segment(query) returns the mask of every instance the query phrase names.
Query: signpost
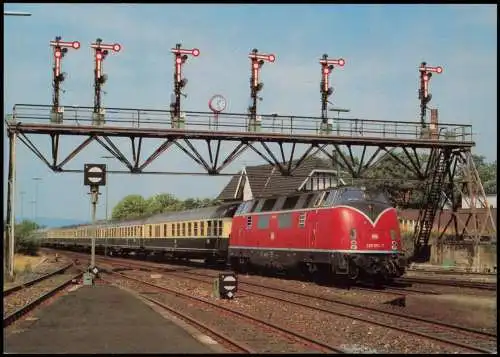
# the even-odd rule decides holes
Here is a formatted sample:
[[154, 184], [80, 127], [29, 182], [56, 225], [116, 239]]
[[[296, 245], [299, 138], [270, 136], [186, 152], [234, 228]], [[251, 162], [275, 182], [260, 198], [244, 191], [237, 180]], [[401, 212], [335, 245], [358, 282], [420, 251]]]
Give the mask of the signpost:
[[214, 293], [217, 298], [228, 299], [233, 299], [237, 291], [237, 287], [238, 283], [236, 274], [232, 272], [225, 272], [219, 274], [218, 278], [214, 282]]
[[51, 114], [51, 122], [58, 123], [62, 123], [63, 119], [63, 109], [60, 105], [59, 96], [60, 88], [60, 84], [65, 80], [66, 74], [61, 72], [61, 63], [62, 59], [70, 48], [77, 50], [81, 47], [80, 42], [76, 41], [69, 42], [61, 41], [61, 37], [57, 36], [54, 41], [50, 41], [50, 46], [53, 47], [54, 64], [53, 71], [53, 104]]
[[[90, 186], [90, 190], [92, 209], [92, 224], [95, 225], [96, 217], [96, 207], [98, 200], [99, 190], [99, 186], [103, 186], [106, 185], [106, 164], [84, 164], [84, 186]], [[91, 263], [89, 269], [96, 277], [98, 271], [95, 264], [95, 241], [97, 233], [97, 229], [93, 231], [95, 232], [91, 232]]]
[[259, 72], [264, 63], [267, 62], [274, 63], [277, 57], [273, 54], [269, 54], [259, 53], [257, 49], [253, 49], [251, 53], [249, 53], [249, 57], [251, 60], [251, 76], [250, 80], [251, 98], [251, 104], [248, 109], [250, 118], [249, 117], [248, 131], [256, 131], [260, 130], [260, 118], [257, 117], [257, 99], [262, 100], [262, 97], [258, 97], [258, 92], [263, 89], [263, 83], [259, 81]]
[[419, 68], [420, 76], [420, 81], [419, 98], [421, 102], [420, 106], [421, 110], [420, 116], [421, 120], [422, 128], [426, 128], [426, 124], [425, 121], [427, 105], [431, 100], [433, 96], [429, 92], [429, 82], [433, 72], [434, 73], [440, 74], [443, 72], [443, 68], [439, 66], [435, 67], [426, 66], [426, 62], [422, 62]]
[[93, 125], [101, 125], [105, 123], [104, 116], [104, 110], [101, 105], [101, 88], [107, 80], [107, 75], [102, 73], [102, 64], [104, 60], [111, 50], [116, 53], [120, 51], [122, 47], [119, 43], [110, 44], [106, 44], [102, 43], [102, 39], [97, 38], [95, 43], [92, 43], [90, 47], [94, 49], [95, 64], [94, 75], [94, 102]]
[[174, 85], [174, 93], [173, 100], [170, 105], [171, 109], [172, 125], [173, 128], [182, 128], [184, 125], [184, 118], [181, 117], [181, 95], [187, 96], [180, 91], [187, 85], [187, 79], [182, 77], [182, 66], [187, 60], [189, 55], [196, 57], [200, 55], [200, 50], [196, 48], [190, 49], [182, 49], [179, 42], [174, 49], [173, 47], [171, 50], [175, 57]]
[[330, 133], [332, 129], [332, 124], [328, 124], [327, 111], [328, 98], [333, 92], [333, 87], [329, 87], [329, 76], [333, 69], [335, 65], [342, 67], [345, 65], [345, 60], [341, 58], [337, 59], [328, 59], [328, 55], [324, 54], [319, 62], [321, 65], [322, 77], [320, 89], [321, 95], [321, 101], [322, 105], [321, 116], [322, 120], [320, 129], [321, 133]]

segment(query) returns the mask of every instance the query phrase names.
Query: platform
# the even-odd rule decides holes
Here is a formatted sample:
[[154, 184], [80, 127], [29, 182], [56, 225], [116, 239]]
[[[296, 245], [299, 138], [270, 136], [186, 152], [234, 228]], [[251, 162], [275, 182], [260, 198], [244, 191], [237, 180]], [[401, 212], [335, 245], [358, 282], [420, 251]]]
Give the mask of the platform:
[[210, 341], [209, 337], [198, 333], [193, 329], [187, 330], [177, 322], [159, 314], [137, 297], [119, 288], [108, 285], [97, 285], [93, 286], [83, 286], [59, 298], [49, 305], [33, 312], [33, 316], [4, 330], [4, 353], [82, 353], [86, 354], [99, 353], [212, 353], [221, 352], [221, 345], [199, 342], [204, 338]]

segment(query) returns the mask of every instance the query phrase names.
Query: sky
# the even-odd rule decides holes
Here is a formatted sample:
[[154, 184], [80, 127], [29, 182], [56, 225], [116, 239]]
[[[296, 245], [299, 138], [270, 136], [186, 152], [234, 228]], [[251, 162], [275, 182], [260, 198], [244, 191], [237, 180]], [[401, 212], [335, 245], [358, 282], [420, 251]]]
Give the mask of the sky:
[[[473, 125], [475, 146], [472, 153], [485, 156], [488, 161], [496, 161], [497, 125], [497, 10], [495, 5], [346, 5], [148, 4], [4, 4], [4, 11], [20, 11], [32, 13], [30, 17], [4, 17], [4, 115], [11, 113], [15, 104], [51, 104], [53, 54], [48, 42], [60, 35], [63, 41], [80, 41], [82, 46], [78, 51], [70, 50], [63, 60], [63, 71], [68, 74], [61, 96], [62, 106], [93, 106], [93, 59], [89, 44], [99, 37], [106, 43], [120, 43], [123, 49], [106, 57], [103, 70], [108, 76], [103, 99], [105, 107], [168, 109], [173, 85], [173, 57], [169, 50], [180, 42], [184, 48], [200, 48], [201, 55], [189, 60], [182, 70], [188, 82], [182, 110], [208, 111], [208, 100], [215, 93], [223, 94], [228, 100], [227, 112], [244, 113], [248, 105], [250, 68], [248, 53], [253, 48], [276, 55], [276, 63], [264, 64], [260, 79], [265, 83], [258, 113], [278, 113], [282, 115], [320, 115], [320, 67], [318, 60], [324, 52], [331, 58], [344, 58], [347, 64], [342, 68], [335, 68], [330, 78], [335, 91], [331, 99], [337, 107], [349, 108], [351, 117], [377, 120], [417, 121], [419, 117], [418, 84], [418, 66], [424, 60], [431, 66], [443, 66], [443, 73], [432, 77], [430, 88], [433, 98], [429, 106], [438, 108], [441, 122]], [[83, 174], [55, 174], [21, 142], [16, 143], [16, 215], [90, 220], [89, 188], [83, 186]], [[190, 197], [216, 197], [230, 177], [114, 174], [108, 178], [108, 211], [127, 194], [139, 194], [147, 198], [158, 193], [171, 193], [182, 199]], [[151, 170], [202, 172], [192, 160], [178, 150], [171, 149], [151, 165]], [[109, 169], [122, 169], [121, 163], [100, 157], [107, 154], [98, 144], [91, 144], [66, 167], [82, 169], [84, 163], [107, 163]], [[255, 154], [248, 151], [222, 172], [237, 172], [245, 165], [266, 163]], [[64, 156], [84, 139], [62, 137], [60, 154]], [[33, 135], [31, 139], [50, 157], [50, 137]], [[8, 141], [4, 133], [4, 192], [7, 193]], [[102, 189], [96, 218], [105, 218], [106, 189]], [[146, 144], [151, 152], [156, 145]]]

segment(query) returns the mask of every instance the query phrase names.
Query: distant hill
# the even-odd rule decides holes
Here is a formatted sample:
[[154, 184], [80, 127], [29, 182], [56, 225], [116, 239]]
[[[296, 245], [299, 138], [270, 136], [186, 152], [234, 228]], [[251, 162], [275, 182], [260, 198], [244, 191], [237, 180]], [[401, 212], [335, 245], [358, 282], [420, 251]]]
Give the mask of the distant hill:
[[[48, 218], [46, 217], [38, 217], [35, 221], [38, 225], [47, 227], [48, 228], [60, 227], [64, 226], [82, 224], [86, 223], [88, 222], [80, 220], [72, 219]], [[16, 218], [17, 222], [21, 221], [20, 217]], [[31, 220], [31, 218], [24, 218], [27, 219]]]

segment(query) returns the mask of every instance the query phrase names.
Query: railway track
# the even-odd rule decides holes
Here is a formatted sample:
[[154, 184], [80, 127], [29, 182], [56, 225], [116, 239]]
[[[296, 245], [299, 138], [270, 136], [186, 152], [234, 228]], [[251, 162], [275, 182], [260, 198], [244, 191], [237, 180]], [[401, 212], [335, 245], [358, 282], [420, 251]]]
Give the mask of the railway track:
[[60, 274], [64, 272], [68, 269], [73, 266], [73, 262], [61, 267], [61, 268], [46, 274], [39, 277], [15, 286], [8, 288], [3, 291], [4, 297], [8, 296], [13, 293], [20, 290], [24, 289], [38, 283], [55, 275]]
[[409, 277], [400, 278], [394, 281], [404, 283], [414, 283], [434, 285], [448, 286], [477, 289], [484, 290], [495, 291], [497, 288], [497, 284], [490, 282], [481, 282], [463, 281], [447, 279], [418, 278]]
[[[30, 287], [42, 288], [42, 293], [21, 306], [10, 311], [5, 312], [5, 310], [11, 310], [13, 309], [6, 309], [5, 306], [9, 306], [9, 301], [4, 298], [4, 311], [3, 326], [4, 328], [10, 325], [19, 319], [27, 313], [72, 283], [75, 279], [79, 279], [83, 273], [79, 272], [78, 274], [71, 274], [63, 279], [54, 279], [54, 273], [52, 276], [31, 284]], [[14, 291], [20, 292], [23, 288], [18, 288]], [[14, 292], [12, 290], [9, 296], [12, 297]], [[44, 284], [45, 286], [41, 287], [36, 284]], [[51, 284], [50, 279], [56, 280]]]
[[[198, 304], [201, 304], [210, 309], [218, 310], [220, 313], [232, 315], [237, 321], [239, 330], [243, 321], [247, 322], [254, 326], [258, 326], [279, 335], [284, 339], [293, 341], [293, 343], [301, 345], [305, 349], [331, 353], [346, 353], [338, 347], [312, 339], [280, 326], [242, 312], [230, 307], [217, 304], [206, 299], [184, 293], [178, 290], [159, 285], [118, 272], [109, 271], [105, 271], [113, 276], [132, 281], [148, 288], [153, 288], [152, 294], [161, 293], [193, 301]], [[234, 341], [234, 339], [229, 339], [224, 335], [218, 332], [213, 333], [213, 328], [207, 327], [205, 323], [195, 320], [196, 325], [200, 326], [204, 329], [210, 330], [213, 334], [236, 347], [241, 351], [253, 353], [254, 351], [244, 343]], [[174, 310], [169, 306], [150, 296], [151, 291], [139, 291], [139, 295], [150, 301], [171, 311], [173, 311], [182, 318], [189, 318], [185, 314]], [[250, 335], [245, 338], [254, 338]]]
[[[389, 328], [463, 348], [468, 351], [484, 353], [492, 353], [496, 348], [496, 334], [446, 323], [416, 316], [409, 315], [334, 299], [321, 297], [310, 294], [279, 288], [264, 284], [240, 282], [238, 286], [240, 291], [319, 311], [374, 324], [385, 328]], [[184, 271], [174, 271], [149, 264], [133, 263], [134, 264], [122, 263], [112, 263], [115, 265], [150, 271], [155, 270], [162, 270], [171, 275], [212, 285], [215, 276], [196, 272]], [[342, 311], [320, 308], [309, 303], [305, 304], [296, 300], [261, 292], [264, 290], [276, 292], [296, 295], [302, 298], [315, 299], [327, 304], [342, 305]], [[366, 312], [370, 313], [367, 318]], [[241, 287], [243, 285], [251, 288]]]
[[[240, 282], [239, 290], [252, 294], [331, 314], [345, 317], [389, 328], [463, 348], [468, 351], [487, 353], [491, 353], [496, 350], [496, 334], [446, 323], [429, 319], [361, 305], [334, 299], [321, 297], [310, 294], [284, 289], [263, 284], [244, 282]], [[146, 271], [161, 271], [177, 277], [189, 279], [208, 284], [212, 283], [215, 276], [197, 272], [185, 271], [163, 267], [156, 263], [125, 259], [107, 258], [100, 257], [115, 266], [119, 266]], [[324, 303], [343, 306], [342, 311], [321, 308], [279, 296], [263, 293], [263, 289], [289, 295], [295, 295], [303, 298], [320, 300]], [[258, 291], [252, 290], [257, 287]], [[250, 288], [241, 287], [242, 285]], [[366, 316], [369, 311], [370, 315]]]

